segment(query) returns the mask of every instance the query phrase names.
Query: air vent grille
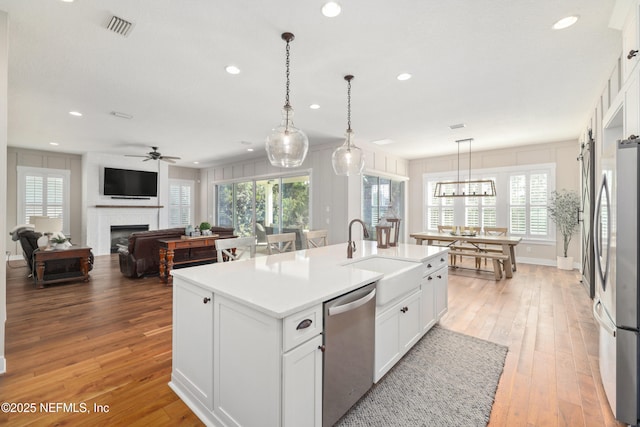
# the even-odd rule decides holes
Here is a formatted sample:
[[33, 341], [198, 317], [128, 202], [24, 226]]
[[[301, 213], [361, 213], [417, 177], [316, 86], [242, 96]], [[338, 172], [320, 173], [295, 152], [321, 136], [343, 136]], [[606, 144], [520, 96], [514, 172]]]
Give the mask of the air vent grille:
[[467, 126], [463, 123], [457, 123], [459, 124], [454, 124], [449, 126], [450, 129], [453, 130], [463, 128], [464, 128]]
[[124, 37], [127, 37], [130, 33], [134, 25], [134, 24], [126, 20], [116, 16], [113, 16], [107, 26], [107, 29]]

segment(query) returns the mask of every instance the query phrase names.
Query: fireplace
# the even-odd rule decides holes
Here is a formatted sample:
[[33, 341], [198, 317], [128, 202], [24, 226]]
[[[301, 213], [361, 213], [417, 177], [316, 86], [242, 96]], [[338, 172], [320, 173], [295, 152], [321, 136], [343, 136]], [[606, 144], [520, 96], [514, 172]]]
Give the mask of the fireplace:
[[128, 247], [128, 238], [131, 233], [139, 231], [149, 231], [149, 225], [140, 224], [142, 225], [111, 225], [110, 228], [111, 243], [110, 252], [113, 253], [117, 253], [119, 246]]

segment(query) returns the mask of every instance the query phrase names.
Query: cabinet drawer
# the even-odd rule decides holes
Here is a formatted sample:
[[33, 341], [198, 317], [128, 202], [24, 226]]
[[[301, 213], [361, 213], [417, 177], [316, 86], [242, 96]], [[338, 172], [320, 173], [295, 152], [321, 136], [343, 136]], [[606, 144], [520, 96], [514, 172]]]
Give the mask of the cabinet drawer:
[[283, 338], [284, 351], [287, 351], [301, 344], [316, 335], [320, 334], [323, 329], [323, 318], [322, 303], [314, 307], [289, 316], [284, 319], [283, 326]]
[[447, 265], [447, 259], [448, 253], [443, 253], [424, 261], [424, 268], [423, 277], [427, 276], [433, 272]]

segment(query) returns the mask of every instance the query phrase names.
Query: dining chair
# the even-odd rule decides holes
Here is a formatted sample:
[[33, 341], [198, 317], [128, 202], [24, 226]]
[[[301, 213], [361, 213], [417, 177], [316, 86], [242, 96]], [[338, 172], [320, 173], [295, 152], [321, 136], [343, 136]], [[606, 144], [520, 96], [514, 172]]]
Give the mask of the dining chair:
[[[506, 227], [486, 227], [485, 225], [484, 230], [484, 234], [488, 236], [506, 236], [508, 233], [508, 228]], [[485, 244], [482, 246], [486, 249], [489, 245]], [[487, 265], [487, 261], [485, 258], [485, 265]], [[494, 251], [499, 252], [503, 252], [500, 250], [501, 251], [496, 250]]]
[[[437, 228], [439, 233], [452, 233], [455, 231], [456, 227], [451, 225], [438, 225]], [[445, 246], [450, 247], [450, 242], [446, 241], [434, 241], [432, 246]], [[457, 264], [455, 263], [456, 258], [454, 255], [450, 255], [450, 263], [453, 265]]]
[[256, 236], [251, 236], [249, 237], [241, 237], [226, 239], [217, 239], [215, 243], [217, 251], [217, 262], [234, 261], [241, 259], [248, 252], [249, 258], [254, 258], [256, 253]]
[[267, 247], [269, 255], [287, 252], [296, 250], [296, 233], [292, 232], [293, 233], [271, 234], [267, 234]]
[[306, 241], [306, 245], [307, 249], [317, 248], [323, 246], [327, 246], [327, 240], [328, 230], [324, 229], [319, 230], [310, 230], [305, 232]]

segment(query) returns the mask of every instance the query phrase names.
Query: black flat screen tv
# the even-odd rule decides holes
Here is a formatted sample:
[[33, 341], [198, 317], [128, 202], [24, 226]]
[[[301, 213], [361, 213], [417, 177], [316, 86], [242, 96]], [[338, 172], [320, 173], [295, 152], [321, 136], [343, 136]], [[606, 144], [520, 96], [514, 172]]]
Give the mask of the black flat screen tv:
[[157, 172], [120, 169], [104, 167], [104, 196], [135, 197], [157, 197]]

